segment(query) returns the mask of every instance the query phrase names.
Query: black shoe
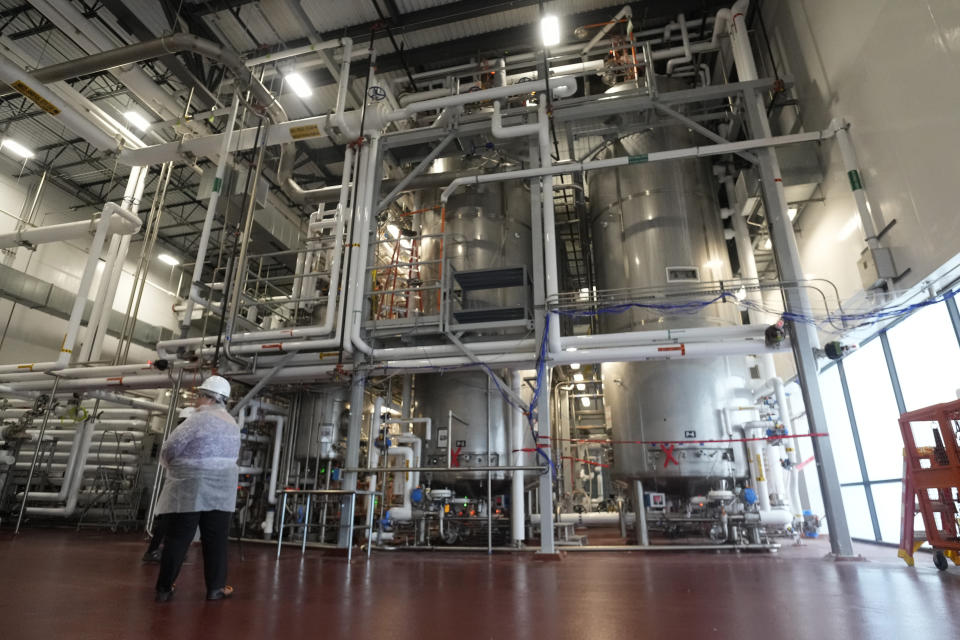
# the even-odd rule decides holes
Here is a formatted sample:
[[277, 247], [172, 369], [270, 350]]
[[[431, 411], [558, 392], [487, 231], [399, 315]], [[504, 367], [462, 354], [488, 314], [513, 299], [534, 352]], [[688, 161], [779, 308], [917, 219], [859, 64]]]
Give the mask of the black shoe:
[[222, 588], [208, 591], [206, 599], [211, 601], [225, 599], [231, 597], [234, 592], [234, 588], [228, 585]]
[[161, 550], [158, 549], [153, 551], [146, 551], [142, 557], [142, 561], [146, 563], [159, 563], [161, 560], [162, 554]]
[[164, 603], [169, 601], [172, 599], [175, 589], [176, 588], [172, 588], [168, 591], [164, 591], [156, 590], [155, 601], [159, 603]]

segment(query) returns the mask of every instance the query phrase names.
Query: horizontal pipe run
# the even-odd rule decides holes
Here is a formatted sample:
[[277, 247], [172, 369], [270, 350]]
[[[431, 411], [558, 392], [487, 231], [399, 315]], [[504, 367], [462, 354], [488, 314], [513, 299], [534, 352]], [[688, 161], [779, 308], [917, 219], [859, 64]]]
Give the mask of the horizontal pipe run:
[[722, 155], [754, 149], [825, 140], [831, 138], [835, 133], [832, 128], [808, 133], [804, 133], [693, 147], [633, 156], [622, 156], [614, 158], [584, 162], [562, 162], [551, 166], [458, 178], [451, 182], [441, 195], [441, 202], [447, 202], [452, 193], [462, 186], [517, 180], [525, 180], [539, 177], [583, 172], [600, 169], [606, 169], [629, 165], [671, 160]]

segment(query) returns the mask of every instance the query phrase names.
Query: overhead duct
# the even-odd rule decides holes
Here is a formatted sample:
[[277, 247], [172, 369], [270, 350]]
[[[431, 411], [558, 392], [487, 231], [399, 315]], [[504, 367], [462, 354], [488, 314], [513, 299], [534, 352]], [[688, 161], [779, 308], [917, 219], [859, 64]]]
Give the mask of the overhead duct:
[[[31, 309], [39, 311], [67, 321], [76, 297], [75, 293], [54, 285], [5, 265], [0, 265], [0, 297], [7, 299]], [[153, 348], [159, 340], [172, 338], [173, 333], [170, 329], [159, 327], [138, 321], [135, 326], [132, 341], [142, 346]], [[107, 332], [115, 337], [119, 337], [124, 314], [113, 309], [109, 318]], [[93, 304], [88, 302], [83, 315], [85, 321], [89, 319]]]

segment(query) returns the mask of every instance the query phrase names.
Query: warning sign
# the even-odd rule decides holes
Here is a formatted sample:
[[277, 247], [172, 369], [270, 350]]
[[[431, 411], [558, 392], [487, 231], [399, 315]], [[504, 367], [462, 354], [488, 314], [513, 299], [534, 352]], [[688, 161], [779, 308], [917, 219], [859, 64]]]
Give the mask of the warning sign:
[[321, 132], [317, 125], [306, 125], [302, 126], [297, 126], [289, 128], [290, 135], [292, 139], [297, 140], [301, 139], [321, 136]]
[[46, 112], [52, 115], [60, 114], [60, 110], [30, 87], [21, 81], [11, 82], [11, 87], [29, 99]]

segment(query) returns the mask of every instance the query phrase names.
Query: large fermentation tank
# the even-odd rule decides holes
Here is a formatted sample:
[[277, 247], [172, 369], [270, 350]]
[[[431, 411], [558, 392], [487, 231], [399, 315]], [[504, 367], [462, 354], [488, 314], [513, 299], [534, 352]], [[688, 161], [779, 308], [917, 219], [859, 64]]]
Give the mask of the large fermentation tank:
[[[499, 269], [513, 267], [525, 267], [528, 275], [532, 266], [532, 253], [529, 192], [520, 181], [464, 186], [451, 195], [442, 211], [438, 208], [420, 214], [421, 234], [437, 236], [423, 239], [422, 260], [439, 260], [443, 254], [447, 261], [447, 283], [455, 272]], [[456, 308], [470, 309], [523, 307], [529, 295], [529, 287], [510, 287], [463, 291]], [[446, 158], [435, 161], [430, 172], [453, 173], [459, 171], [476, 171], [469, 162], [458, 159]], [[439, 190], [430, 189], [421, 191], [417, 200], [421, 210], [440, 205]], [[429, 265], [423, 269], [425, 283], [436, 283], [442, 278], [439, 265]], [[434, 312], [436, 308], [436, 297], [428, 296]]]
[[[451, 464], [464, 470], [453, 473], [427, 474], [433, 488], [452, 488], [460, 495], [473, 496], [485, 496], [487, 471], [470, 471], [471, 467], [509, 466], [508, 431], [511, 409], [484, 371], [416, 375], [415, 394], [419, 415], [432, 418], [432, 437], [424, 443], [423, 466], [446, 467], [449, 453]], [[503, 492], [507, 489], [509, 474], [505, 472], [493, 472], [490, 477], [493, 496]]]
[[[670, 303], [670, 292], [688, 291], [694, 286], [731, 277], [718, 207], [707, 161], [695, 159], [628, 165], [591, 173], [588, 181], [599, 290], [648, 289], [644, 294], [621, 292], [625, 300], [651, 295], [657, 303]], [[731, 375], [743, 376], [745, 365], [742, 358], [695, 359], [603, 364], [602, 375], [605, 400], [615, 441], [669, 441], [725, 439], [722, 409], [729, 405]], [[706, 484], [715, 479], [747, 476], [746, 465], [742, 448], [713, 445], [677, 445], [669, 456], [662, 446], [617, 443], [614, 447], [614, 475], [621, 478], [639, 478], [661, 487], [694, 490], [691, 484]], [[604, 332], [636, 331], [738, 323], [738, 314], [734, 305], [718, 304], [694, 315], [636, 309], [622, 313], [601, 315], [601, 327]], [[628, 136], [608, 149], [608, 156], [639, 156], [651, 152], [695, 146], [692, 134], [685, 127], [667, 126]]]

